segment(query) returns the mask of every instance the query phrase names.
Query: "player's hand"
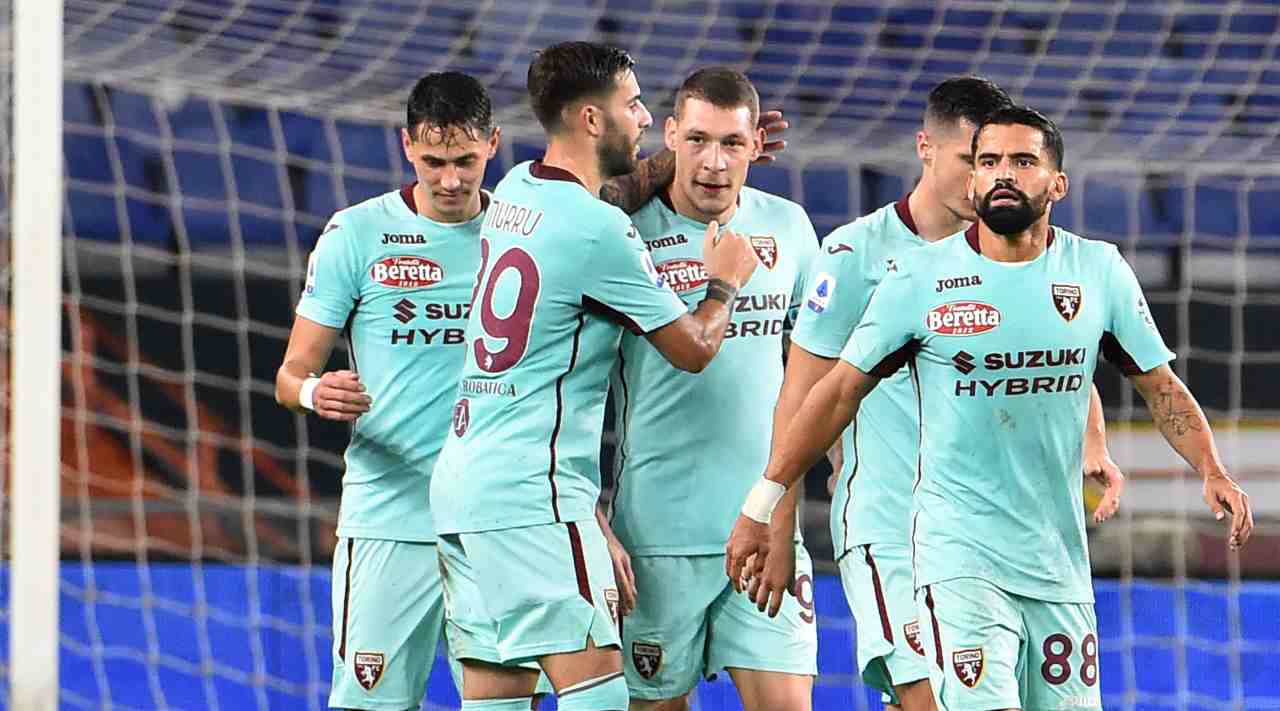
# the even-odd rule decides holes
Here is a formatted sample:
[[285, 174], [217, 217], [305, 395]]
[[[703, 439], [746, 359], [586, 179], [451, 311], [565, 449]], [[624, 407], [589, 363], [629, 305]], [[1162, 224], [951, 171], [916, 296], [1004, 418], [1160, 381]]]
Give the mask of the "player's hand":
[[842, 441], [838, 438], [827, 451], [827, 456], [832, 468], [832, 472], [827, 481], [827, 492], [829, 497], [834, 497], [835, 488], [838, 482], [841, 471], [843, 467], [843, 452]]
[[785, 151], [787, 145], [786, 140], [781, 137], [789, 127], [789, 123], [783, 118], [783, 112], [779, 110], [761, 112], [759, 116], [758, 127], [765, 131], [765, 140], [762, 153], [752, 164], [759, 165], [765, 165], [775, 162], [777, 154]]
[[728, 228], [721, 229], [714, 219], [707, 227], [704, 237], [703, 254], [708, 277], [722, 279], [738, 290], [749, 280], [760, 261], [747, 237], [736, 233]]
[[604, 531], [610, 556], [612, 561], [615, 578], [619, 591], [619, 615], [624, 617], [630, 615], [635, 609], [637, 597], [637, 591], [634, 574], [629, 553], [609, 528], [605, 528]]
[[1084, 477], [1097, 481], [1104, 489], [1103, 496], [1095, 508], [1093, 514], [1093, 521], [1098, 524], [1106, 521], [1118, 510], [1125, 483], [1125, 477], [1113, 460], [1105, 447], [1097, 448], [1086, 446], [1084, 456]]
[[370, 409], [372, 400], [355, 372], [348, 370], [324, 372], [313, 393], [313, 402], [316, 414], [326, 419], [341, 421], [353, 421]]
[[770, 551], [761, 574], [751, 579], [748, 586], [748, 596], [761, 612], [767, 612], [769, 617], [776, 617], [779, 613], [785, 594], [794, 594], [795, 570], [795, 548], [788, 535], [786, 541], [778, 540], [771, 543]]
[[1222, 520], [1228, 512], [1232, 517], [1229, 539], [1229, 548], [1234, 551], [1243, 546], [1250, 537], [1253, 527], [1253, 518], [1248, 496], [1225, 472], [1206, 477], [1203, 487], [1203, 497], [1217, 520]]
[[750, 580], [762, 575], [769, 555], [769, 525], [757, 522], [739, 513], [726, 547], [726, 573], [737, 592], [742, 592], [744, 588], [744, 580]]

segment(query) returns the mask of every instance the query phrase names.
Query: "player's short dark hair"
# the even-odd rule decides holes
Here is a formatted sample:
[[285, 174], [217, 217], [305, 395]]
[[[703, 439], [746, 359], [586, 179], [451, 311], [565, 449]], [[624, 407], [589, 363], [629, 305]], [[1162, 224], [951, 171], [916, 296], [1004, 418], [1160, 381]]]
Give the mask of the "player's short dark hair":
[[479, 81], [464, 73], [453, 71], [429, 73], [419, 79], [414, 86], [407, 103], [406, 126], [414, 140], [419, 140], [427, 128], [439, 128], [458, 127], [474, 137], [491, 135], [494, 128], [491, 103], [488, 93]]
[[926, 123], [936, 123], [954, 124], [964, 119], [976, 126], [981, 125], [986, 118], [995, 111], [1014, 105], [1006, 92], [989, 79], [973, 76], [959, 76], [947, 79], [936, 85], [930, 92], [927, 101], [924, 119]]
[[760, 103], [758, 92], [746, 75], [739, 71], [726, 67], [708, 67], [697, 70], [682, 83], [676, 95], [674, 110], [677, 119], [687, 98], [696, 98], [707, 102], [720, 109], [734, 109], [745, 106], [749, 109], [753, 126], [758, 119]]
[[1065, 156], [1065, 149], [1062, 135], [1058, 127], [1053, 121], [1034, 109], [1026, 106], [1016, 105], [994, 111], [979, 125], [973, 136], [971, 149], [976, 161], [979, 136], [985, 127], [993, 125], [1022, 125], [1031, 127], [1041, 132], [1046, 150], [1053, 155], [1056, 168], [1061, 169]]
[[562, 113], [565, 108], [580, 100], [605, 94], [615, 89], [619, 74], [634, 67], [635, 61], [625, 50], [603, 44], [581, 41], [571, 41], [556, 44], [536, 53], [529, 67], [527, 78], [527, 88], [533, 112], [545, 130], [554, 134], [562, 128]]

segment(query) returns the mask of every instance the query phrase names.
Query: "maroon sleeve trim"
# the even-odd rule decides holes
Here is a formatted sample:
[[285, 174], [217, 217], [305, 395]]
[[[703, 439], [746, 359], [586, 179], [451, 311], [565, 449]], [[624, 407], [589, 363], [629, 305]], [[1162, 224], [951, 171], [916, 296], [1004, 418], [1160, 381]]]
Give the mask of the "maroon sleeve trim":
[[917, 339], [913, 339], [888, 355], [869, 371], [869, 374], [879, 378], [886, 378], [897, 372], [913, 358], [918, 350], [921, 342]]
[[623, 313], [589, 296], [584, 294], [582, 298], [582, 305], [587, 311], [617, 323], [635, 335], [642, 336], [647, 333], [638, 323]]
[[1100, 341], [1100, 350], [1106, 359], [1128, 376], [1137, 375], [1144, 372], [1139, 366], [1134, 358], [1124, 348], [1113, 334], [1106, 331]]

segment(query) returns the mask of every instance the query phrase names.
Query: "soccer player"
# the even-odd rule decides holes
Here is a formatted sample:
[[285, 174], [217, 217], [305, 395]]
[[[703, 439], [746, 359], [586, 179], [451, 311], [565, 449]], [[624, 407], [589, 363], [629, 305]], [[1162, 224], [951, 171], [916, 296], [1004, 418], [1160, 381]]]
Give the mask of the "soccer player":
[[1167, 365], [1173, 356], [1160, 337], [1133, 272], [1112, 244], [1088, 240], [1049, 225], [1050, 206], [1067, 195], [1061, 134], [1052, 122], [1028, 108], [1008, 107], [989, 116], [975, 133], [969, 194], [980, 221], [965, 232], [908, 253], [882, 281], [836, 365], [806, 397], [765, 475], [749, 496], [728, 543], [727, 574], [739, 581], [748, 556], [768, 557], [769, 516], [784, 492], [846, 427], [879, 380], [908, 363], [922, 421], [911, 529], [920, 631], [936, 701], [942, 709], [1099, 708], [1099, 653], [1083, 516], [1081, 479], [1082, 433], [1089, 406], [1087, 391], [1099, 352], [1122, 369], [1143, 396], [1161, 434], [1204, 479], [1204, 499], [1219, 519], [1231, 512], [1230, 548], [1245, 544], [1253, 527], [1248, 499], [1221, 465], [1208, 423], [1193, 396]]
[[[312, 411], [324, 418], [355, 423], [346, 461], [333, 570], [334, 669], [330, 705], [354, 709], [415, 709], [422, 700], [445, 620], [428, 478], [449, 428], [465, 344], [464, 332], [481, 255], [479, 231], [490, 197], [480, 189], [487, 161], [495, 154], [500, 138], [487, 93], [475, 79], [457, 72], [430, 73], [418, 81], [410, 94], [401, 142], [418, 182], [338, 212], [325, 229], [309, 261], [305, 287], [276, 384], [276, 399], [288, 408]], [[636, 207], [653, 194], [670, 157], [655, 157], [662, 165], [643, 164], [636, 174], [611, 184], [610, 196]], [[323, 372], [335, 342], [344, 331], [350, 340], [352, 369]]]
[[[908, 523], [919, 435], [916, 396], [906, 368], [886, 378], [863, 404], [853, 425], [843, 433], [840, 448], [845, 455], [834, 490], [831, 511], [832, 541], [845, 592], [858, 630], [858, 661], [864, 682], [885, 692], [885, 700], [910, 711], [933, 709], [924, 649], [920, 644], [912, 578]], [[797, 320], [782, 391], [774, 416], [775, 449], [807, 393], [834, 365], [879, 282], [895, 269], [908, 251], [964, 230], [976, 216], [967, 195], [972, 135], [978, 123], [995, 110], [1012, 104], [1006, 93], [990, 81], [975, 77], [955, 77], [939, 83], [929, 94], [915, 149], [921, 162], [921, 178], [909, 195], [831, 233], [811, 270], [809, 294]], [[1122, 479], [1107, 452], [1100, 399], [1091, 387], [1090, 425], [1086, 439], [1085, 471], [1108, 482], [1107, 498], [1097, 510], [1099, 519], [1114, 511]], [[793, 564], [781, 548], [781, 556], [770, 555], [770, 566], [749, 592], [775, 612], [791, 582], [786, 576]], [[775, 537], [794, 528], [793, 492], [782, 504], [772, 524]]]
[[[744, 185], [750, 163], [762, 150], [763, 131], [756, 127], [760, 98], [744, 74], [725, 68], [707, 68], [690, 75], [676, 94], [674, 115], [665, 122], [665, 143], [675, 154], [675, 181], [632, 217], [661, 274], [691, 309], [705, 297], [709, 286], [697, 237], [714, 221], [748, 236], [762, 264], [741, 290], [720, 355], [698, 376], [672, 366], [639, 335], [624, 334], [613, 384], [619, 441], [611, 525], [630, 555], [638, 594], [636, 607], [623, 626], [624, 667], [634, 709], [682, 710], [699, 678], [727, 669], [748, 711], [810, 708], [816, 653], [811, 562], [794, 530], [785, 531], [785, 543], [793, 545], [800, 564], [789, 584], [796, 590], [777, 619], [766, 617], [724, 580], [724, 546], [741, 501], [767, 463], [769, 443], [763, 436], [782, 381], [783, 339], [804, 291], [804, 277], [817, 247], [817, 236], [802, 206]], [[707, 413], [719, 413], [732, 419], [732, 426]]]
[[451, 429], [432, 477], [431, 494], [440, 548], [453, 652], [464, 664], [463, 709], [526, 709], [536, 673], [497, 665], [536, 660], [552, 681], [562, 711], [622, 711], [628, 704], [617, 631], [620, 597], [606, 534], [597, 517], [600, 439], [609, 372], [615, 363], [623, 327], [642, 335], [678, 368], [702, 371], [719, 350], [736, 296], [759, 262], [747, 239], [712, 223], [701, 238], [709, 278], [707, 296], [692, 313], [666, 284], [625, 213], [596, 199], [603, 180], [633, 169], [640, 139], [652, 120], [642, 101], [631, 58], [621, 50], [586, 42], [566, 42], [542, 50], [529, 65], [528, 85], [533, 111], [549, 137], [544, 159], [516, 165], [497, 187], [481, 230], [481, 268], [466, 334], [465, 357]]

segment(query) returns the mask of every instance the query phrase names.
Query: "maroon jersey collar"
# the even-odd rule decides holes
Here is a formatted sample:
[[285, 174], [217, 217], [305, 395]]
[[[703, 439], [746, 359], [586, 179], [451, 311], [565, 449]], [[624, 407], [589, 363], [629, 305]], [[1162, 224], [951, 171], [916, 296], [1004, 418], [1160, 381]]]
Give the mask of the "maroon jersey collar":
[[[965, 239], [973, 251], [977, 254], [982, 255], [980, 244], [978, 223], [974, 222], [964, 233]], [[1050, 225], [1046, 241], [1046, 250], [1052, 245], [1055, 239], [1055, 229]]]
[[912, 193], [909, 192], [898, 201], [894, 205], [896, 213], [905, 226], [915, 235], [919, 237], [919, 233], [913, 217], [910, 211], [909, 200]]
[[536, 160], [530, 165], [529, 172], [533, 177], [546, 180], [557, 180], [577, 183], [585, 188], [585, 184], [574, 174], [561, 168], [544, 164], [541, 160]]

